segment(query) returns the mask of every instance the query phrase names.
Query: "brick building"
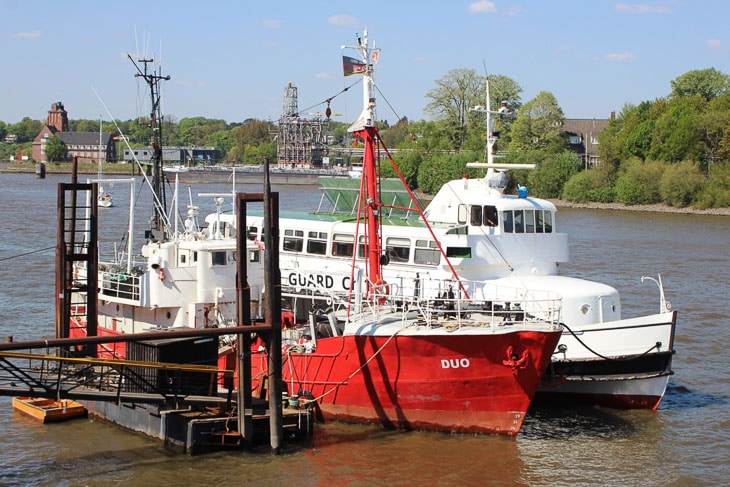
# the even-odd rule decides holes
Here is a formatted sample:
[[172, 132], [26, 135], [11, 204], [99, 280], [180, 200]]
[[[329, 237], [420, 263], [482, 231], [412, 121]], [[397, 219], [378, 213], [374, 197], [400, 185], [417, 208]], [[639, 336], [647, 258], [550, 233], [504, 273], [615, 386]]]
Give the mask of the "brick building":
[[48, 112], [46, 123], [32, 143], [32, 158], [38, 162], [49, 162], [45, 152], [45, 146], [49, 138], [57, 134], [66, 147], [69, 160], [75, 156], [79, 162], [93, 163], [104, 162], [114, 162], [116, 158], [116, 145], [112, 133], [86, 132], [69, 132], [68, 116], [61, 101], [52, 104], [51, 108]]

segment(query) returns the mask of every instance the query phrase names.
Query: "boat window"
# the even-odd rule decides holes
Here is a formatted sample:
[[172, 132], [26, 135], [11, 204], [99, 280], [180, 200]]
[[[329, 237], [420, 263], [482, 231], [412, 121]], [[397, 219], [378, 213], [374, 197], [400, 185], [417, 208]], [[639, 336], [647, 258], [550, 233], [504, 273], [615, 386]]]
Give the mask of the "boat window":
[[524, 210], [525, 218], [525, 233], [535, 233], [535, 221], [534, 210]]
[[415, 245], [414, 262], [417, 264], [438, 265], [440, 262], [440, 252], [437, 245], [434, 241], [421, 240], [417, 240]]
[[504, 211], [502, 217], [503, 215], [504, 227], [504, 232], [508, 233], [512, 233], [514, 230], [513, 218], [513, 214], [512, 211]]
[[212, 251], [211, 254], [211, 261], [213, 266], [218, 266], [225, 265], [227, 264], [226, 251]]
[[247, 239], [252, 241], [256, 239], [258, 234], [258, 228], [255, 226], [248, 226], [247, 231]]
[[313, 254], [322, 255], [326, 255], [326, 250], [328, 233], [324, 232], [310, 231], [308, 233], [307, 248], [307, 252]]
[[457, 215], [457, 219], [458, 223], [463, 224], [465, 224], [467, 221], [468, 210], [467, 205], [461, 204], [458, 207]]
[[453, 227], [446, 231], [446, 234], [451, 235], [469, 235], [468, 228], [470, 228], [466, 225], [461, 225], [459, 226]]
[[258, 250], [249, 250], [249, 262], [254, 263], [260, 262], [260, 255], [262, 253]]
[[482, 222], [482, 207], [477, 205], [471, 206], [470, 215], [471, 216], [470, 220], [470, 224], [474, 226], [481, 226]]
[[354, 236], [349, 234], [333, 234], [333, 239], [331, 255], [336, 256], [352, 257], [354, 248]]
[[513, 212], [514, 218], [514, 233], [524, 233], [524, 214], [523, 210], [516, 210]]
[[179, 257], [180, 261], [180, 265], [183, 266], [186, 264], [186, 259], [187, 255], [185, 254], [180, 254]]
[[552, 212], [550, 211], [545, 211], [544, 214], [544, 229], [545, 233], [552, 233], [553, 229], [552, 216]]
[[489, 205], [485, 205], [483, 209], [483, 226], [496, 227], [498, 224], [498, 212], [496, 207]]
[[386, 239], [386, 251], [392, 262], [408, 262], [410, 254], [410, 239], [403, 238], [390, 237]]
[[282, 249], [285, 251], [296, 252], [300, 252], [303, 250], [304, 232], [301, 230], [296, 230], [288, 229], [284, 231], [283, 245]]
[[544, 212], [541, 210], [536, 210], [535, 213], [535, 232], [538, 233], [543, 233], [543, 219], [544, 221], [543, 214]]
[[358, 257], [360, 258], [364, 258], [365, 254], [365, 239], [364, 235], [361, 235], [358, 240], [359, 240], [358, 249]]

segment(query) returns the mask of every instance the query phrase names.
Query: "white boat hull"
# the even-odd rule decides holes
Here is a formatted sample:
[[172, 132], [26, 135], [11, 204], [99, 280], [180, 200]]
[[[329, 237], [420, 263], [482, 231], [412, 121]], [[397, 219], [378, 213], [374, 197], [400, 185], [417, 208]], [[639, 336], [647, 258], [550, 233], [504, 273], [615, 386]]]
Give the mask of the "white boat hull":
[[[674, 335], [676, 324], [676, 311], [649, 316], [599, 324], [592, 328], [584, 327], [579, 332], [571, 331], [563, 334], [550, 365], [539, 387], [535, 401], [591, 404], [609, 407], [655, 409], [660, 405], [666, 389], [671, 371]], [[597, 354], [596, 349], [603, 351], [609, 350], [609, 354]]]
[[574, 376], [566, 377], [561, 380], [544, 379], [538, 389], [535, 401], [539, 403], [550, 403], [595, 405], [623, 409], [656, 409], [662, 401], [671, 373], [666, 373], [655, 376], [600, 376], [584, 377]]

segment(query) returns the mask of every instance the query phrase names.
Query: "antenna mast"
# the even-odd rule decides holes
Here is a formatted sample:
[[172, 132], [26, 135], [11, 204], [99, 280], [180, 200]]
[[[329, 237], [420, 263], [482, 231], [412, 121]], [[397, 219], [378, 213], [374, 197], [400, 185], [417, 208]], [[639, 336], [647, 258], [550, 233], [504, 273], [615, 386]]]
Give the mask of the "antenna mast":
[[160, 102], [160, 80], [170, 80], [170, 75], [164, 76], [152, 70], [148, 70], [148, 65], [155, 61], [151, 59], [139, 59], [138, 62], [143, 64], [145, 69], [141, 69], [128, 53], [128, 57], [138, 71], [135, 77], [142, 77], [149, 87], [151, 99], [150, 126], [152, 133], [151, 141], [152, 153], [152, 189], [156, 196], [155, 201], [155, 211], [152, 224], [153, 230], [165, 231], [166, 211], [166, 197], [165, 193], [162, 154], [162, 137], [161, 133], [162, 121]]

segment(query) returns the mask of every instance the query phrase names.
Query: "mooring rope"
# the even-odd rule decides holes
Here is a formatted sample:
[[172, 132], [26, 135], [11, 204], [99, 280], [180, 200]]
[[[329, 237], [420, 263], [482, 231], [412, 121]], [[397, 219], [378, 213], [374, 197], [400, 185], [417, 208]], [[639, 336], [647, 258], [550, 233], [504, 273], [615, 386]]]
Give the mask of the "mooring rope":
[[372, 356], [351, 373], [348, 377], [336, 384], [326, 391], [317, 397], [305, 400], [306, 404], [314, 403], [320, 400], [330, 394], [343, 385], [364, 369], [373, 359], [377, 357], [392, 340], [402, 331], [406, 328], [405, 324], [404, 326], [395, 331], [379, 348]]
[[[608, 357], [594, 350], [578, 337], [576, 333], [565, 324], [561, 323], [564, 328], [585, 348], [592, 353], [598, 357], [608, 361], [617, 362], [626, 362], [639, 359], [649, 354], [652, 350], [656, 349], [658, 350], [661, 345], [661, 342], [657, 342], [651, 347], [647, 350], [639, 355], [639, 356], [623, 358], [614, 358]], [[558, 351], [553, 354], [562, 353]]]
[[55, 246], [51, 246], [53, 247], [49, 247], [41, 249], [31, 251], [11, 256], [0, 258], [0, 261], [3, 261], [12, 259], [29, 255], [36, 253], [43, 252], [54, 249], [57, 247]]

